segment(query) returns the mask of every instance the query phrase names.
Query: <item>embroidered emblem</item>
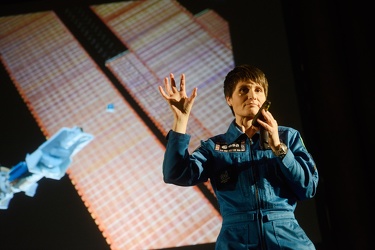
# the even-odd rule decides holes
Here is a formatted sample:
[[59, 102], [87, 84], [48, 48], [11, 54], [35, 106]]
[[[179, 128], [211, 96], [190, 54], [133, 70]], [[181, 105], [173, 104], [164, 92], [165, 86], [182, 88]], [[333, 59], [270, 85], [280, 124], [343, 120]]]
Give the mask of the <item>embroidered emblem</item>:
[[227, 183], [230, 179], [229, 175], [227, 171], [226, 171], [220, 175], [220, 183], [225, 184], [223, 183]]

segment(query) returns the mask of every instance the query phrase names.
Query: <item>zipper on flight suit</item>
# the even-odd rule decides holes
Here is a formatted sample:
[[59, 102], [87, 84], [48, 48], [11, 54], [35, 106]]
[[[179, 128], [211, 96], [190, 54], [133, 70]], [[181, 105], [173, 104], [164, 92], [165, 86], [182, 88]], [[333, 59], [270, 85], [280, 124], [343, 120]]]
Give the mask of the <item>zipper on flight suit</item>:
[[251, 166], [251, 170], [255, 187], [255, 192], [256, 208], [256, 212], [257, 216], [256, 217], [260, 241], [260, 245], [261, 249], [265, 249], [265, 241], [263, 233], [262, 216], [260, 209], [261, 205], [260, 204], [259, 194], [258, 185], [258, 178], [259, 180], [258, 172], [256, 166], [254, 162], [254, 157], [255, 159], [253, 147], [254, 142], [250, 138], [250, 152]]

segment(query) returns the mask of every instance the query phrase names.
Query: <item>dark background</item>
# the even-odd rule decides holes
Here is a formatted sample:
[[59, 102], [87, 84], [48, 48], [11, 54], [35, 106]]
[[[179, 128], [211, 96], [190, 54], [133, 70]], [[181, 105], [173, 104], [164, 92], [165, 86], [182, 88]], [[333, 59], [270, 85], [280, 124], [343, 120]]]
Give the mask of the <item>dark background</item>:
[[[291, 65], [298, 99], [301, 124], [305, 143], [317, 162], [320, 178], [318, 193], [315, 199], [322, 241], [316, 243], [318, 249], [370, 249], [370, 226], [374, 223], [370, 211], [374, 190], [374, 165], [372, 161], [374, 150], [374, 134], [371, 123], [374, 112], [373, 75], [375, 71], [374, 59], [374, 1], [281, 1], [223, 0], [189, 1], [179, 1], [188, 7], [193, 13], [207, 7], [215, 10], [229, 21], [236, 64], [247, 63], [254, 64], [270, 74], [271, 86], [283, 72], [285, 65]], [[0, 249], [108, 249], [106, 242], [74, 188], [69, 178], [65, 176], [60, 181], [41, 179], [35, 197], [15, 195], [7, 210], [0, 211]], [[0, 122], [1, 126], [0, 149], [0, 164], [7, 167], [15, 165], [46, 140], [4, 70], [0, 66]], [[67, 6], [107, 2], [105, 1], [30, 1], [15, 0], [0, 2], [0, 16], [63, 8]], [[278, 109], [283, 98], [289, 98], [278, 95]], [[284, 21], [275, 25], [274, 18], [280, 18]]]

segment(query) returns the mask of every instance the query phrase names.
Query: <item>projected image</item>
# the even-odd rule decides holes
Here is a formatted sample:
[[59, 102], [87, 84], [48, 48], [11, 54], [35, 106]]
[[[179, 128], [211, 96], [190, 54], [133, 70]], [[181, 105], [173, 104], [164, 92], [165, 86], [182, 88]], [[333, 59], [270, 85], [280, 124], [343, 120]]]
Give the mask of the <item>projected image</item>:
[[[228, 125], [224, 121], [230, 121], [232, 116], [229, 109], [223, 101], [222, 84], [225, 75], [234, 65], [228, 23], [214, 11], [209, 9], [194, 15], [176, 1], [144, 1], [129, 1], [92, 5], [89, 10], [116, 39], [115, 43], [122, 43], [124, 50], [101, 61], [80, 40], [74, 27], [74, 17], [70, 24], [66, 21], [71, 13], [58, 13], [48, 11], [19, 15], [0, 17], [0, 46], [1, 60], [19, 93], [47, 139], [51, 137], [63, 127], [80, 127], [94, 138], [75, 157], [66, 172], [109, 245], [111, 249], [158, 249], [202, 244], [215, 242], [221, 226], [221, 218], [209, 183], [195, 187], [180, 187], [168, 185], [163, 182], [161, 169], [165, 148], [164, 137], [170, 129], [173, 119], [168, 106], [160, 96], [157, 88], [171, 72], [177, 75], [184, 73], [188, 81], [187, 92], [191, 93], [193, 87], [198, 87], [201, 98], [197, 98], [190, 120], [189, 132], [192, 136], [191, 150], [199, 145], [199, 140], [225, 131]], [[104, 53], [98, 47], [97, 54]]]

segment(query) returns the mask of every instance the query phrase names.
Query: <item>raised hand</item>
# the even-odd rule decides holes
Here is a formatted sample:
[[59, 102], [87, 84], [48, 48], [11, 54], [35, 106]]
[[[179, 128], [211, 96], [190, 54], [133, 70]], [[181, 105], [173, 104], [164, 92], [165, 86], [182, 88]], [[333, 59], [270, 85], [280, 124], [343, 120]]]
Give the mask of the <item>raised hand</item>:
[[175, 118], [180, 119], [184, 116], [189, 116], [196, 96], [197, 96], [197, 88], [194, 89], [190, 97], [186, 96], [185, 79], [185, 75], [183, 74], [181, 75], [180, 84], [180, 90], [177, 89], [175, 80], [173, 75], [171, 72], [170, 77], [170, 81], [167, 76], [164, 80], [165, 90], [159, 85], [159, 90], [164, 99], [168, 102], [175, 116]]
[[173, 124], [172, 129], [173, 130], [180, 133], [186, 133], [187, 125], [190, 113], [195, 99], [197, 95], [197, 88], [194, 88], [192, 93], [189, 98], [186, 94], [185, 83], [185, 75], [183, 74], [181, 75], [180, 84], [180, 90], [177, 89], [175, 80], [173, 75], [171, 72], [170, 77], [170, 81], [167, 76], [164, 80], [165, 90], [159, 85], [159, 90], [162, 96], [168, 103], [172, 111], [174, 116], [174, 120]]

